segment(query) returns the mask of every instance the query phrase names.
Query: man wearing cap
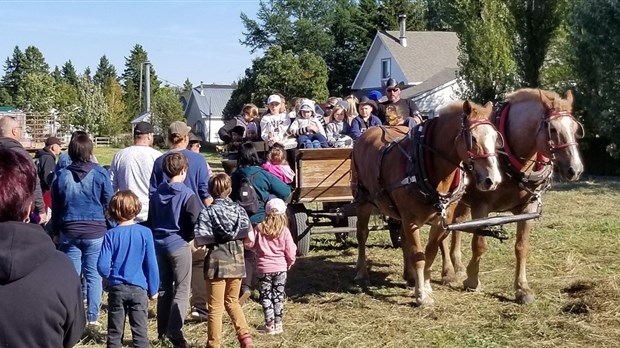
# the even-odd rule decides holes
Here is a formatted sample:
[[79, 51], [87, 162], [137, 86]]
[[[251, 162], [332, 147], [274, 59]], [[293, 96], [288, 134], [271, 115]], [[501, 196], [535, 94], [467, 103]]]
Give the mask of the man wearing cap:
[[[415, 102], [409, 99], [402, 99], [400, 98], [402, 83], [398, 83], [394, 78], [389, 78], [386, 84], [386, 89], [387, 101], [380, 104], [377, 111], [377, 115], [385, 125], [387, 122], [387, 114], [388, 108], [394, 110], [395, 108], [398, 117], [402, 119], [402, 123], [406, 125], [414, 125], [422, 122], [422, 118], [420, 115], [419, 110]], [[412, 121], [408, 119], [412, 117]], [[391, 106], [394, 108], [389, 108]]]
[[56, 165], [56, 161], [61, 151], [62, 142], [59, 138], [51, 136], [46, 139], [44, 148], [37, 151], [34, 157], [38, 176], [40, 183], [44, 202], [47, 209], [51, 207], [51, 198], [50, 193], [51, 183], [53, 179]]
[[[198, 196], [203, 208], [211, 204], [213, 200], [208, 191], [209, 174], [207, 161], [203, 156], [187, 149], [191, 129], [184, 121], [175, 121], [169, 126], [167, 139], [170, 146], [170, 151], [156, 159], [151, 174], [149, 191], [151, 194], [156, 192], [159, 185], [163, 182], [168, 179], [163, 171], [163, 159], [169, 154], [173, 152], [180, 152], [187, 158], [188, 166], [186, 177], [184, 184], [188, 187]], [[206, 283], [203, 272], [205, 251], [205, 248], [195, 248], [192, 241], [192, 272], [191, 289], [192, 295], [190, 300], [191, 304], [191, 316], [198, 319], [205, 320], [207, 316], [206, 301]]]
[[154, 137], [154, 131], [152, 125], [146, 122], [140, 122], [135, 125], [133, 133], [133, 145], [119, 151], [113, 157], [110, 167], [110, 176], [112, 183], [113, 191], [126, 190], [130, 190], [137, 195], [140, 201], [142, 208], [136, 218], [136, 222], [145, 222], [148, 216], [149, 198], [149, 184], [155, 160], [161, 156], [161, 152], [152, 148]]

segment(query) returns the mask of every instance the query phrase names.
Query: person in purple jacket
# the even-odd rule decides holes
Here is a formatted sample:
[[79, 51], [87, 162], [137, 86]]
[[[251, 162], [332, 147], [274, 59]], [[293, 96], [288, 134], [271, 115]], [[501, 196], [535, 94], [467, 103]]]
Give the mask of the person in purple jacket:
[[369, 128], [375, 126], [380, 126], [382, 125], [381, 121], [378, 117], [374, 115], [377, 109], [376, 103], [365, 96], [359, 103], [359, 115], [353, 119], [350, 130], [352, 139], [355, 141]]

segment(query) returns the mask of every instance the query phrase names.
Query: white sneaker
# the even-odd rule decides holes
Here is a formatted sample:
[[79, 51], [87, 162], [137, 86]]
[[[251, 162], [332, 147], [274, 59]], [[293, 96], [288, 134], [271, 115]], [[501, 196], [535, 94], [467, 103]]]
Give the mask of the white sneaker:
[[274, 335], [278, 334], [282, 334], [283, 332], [283, 324], [281, 323], [277, 323], [274, 325], [274, 329], [272, 333], [270, 333]]

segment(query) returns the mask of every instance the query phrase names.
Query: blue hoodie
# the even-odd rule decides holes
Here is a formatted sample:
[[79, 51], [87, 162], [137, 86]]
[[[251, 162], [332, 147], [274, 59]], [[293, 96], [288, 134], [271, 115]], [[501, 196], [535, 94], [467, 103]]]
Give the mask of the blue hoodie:
[[149, 213], [147, 224], [152, 229], [155, 244], [155, 248], [158, 253], [172, 253], [193, 239], [194, 233], [194, 225], [197, 220], [202, 207], [201, 203], [191, 189], [182, 183], [171, 183], [164, 181], [158, 187], [155, 193], [151, 194], [149, 205]]

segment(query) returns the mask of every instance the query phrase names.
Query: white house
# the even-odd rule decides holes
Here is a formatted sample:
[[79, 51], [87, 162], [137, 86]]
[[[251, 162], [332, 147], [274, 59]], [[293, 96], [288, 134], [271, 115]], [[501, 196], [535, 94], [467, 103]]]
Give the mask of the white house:
[[191, 127], [194, 134], [202, 138], [203, 142], [214, 143], [219, 143], [221, 142], [217, 133], [220, 128], [224, 125], [223, 116], [223, 111], [232, 94], [234, 87], [230, 85], [203, 84], [193, 88], [190, 93], [181, 96], [181, 102], [183, 106], [187, 125]]
[[419, 31], [404, 31], [405, 21], [401, 17], [401, 31], [378, 32], [353, 83], [352, 88], [358, 96], [367, 95], [370, 90], [377, 90], [385, 94], [384, 88], [385, 82], [391, 77], [404, 84], [401, 94], [401, 98], [412, 99], [418, 104], [421, 112], [433, 118], [437, 108], [446, 102], [458, 98], [459, 89], [456, 79], [458, 52], [458, 39], [455, 32]]

